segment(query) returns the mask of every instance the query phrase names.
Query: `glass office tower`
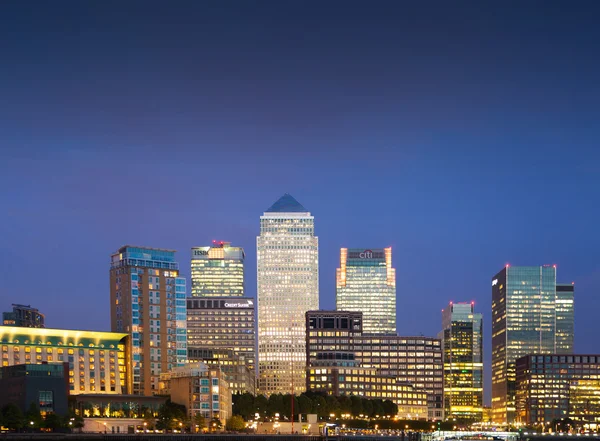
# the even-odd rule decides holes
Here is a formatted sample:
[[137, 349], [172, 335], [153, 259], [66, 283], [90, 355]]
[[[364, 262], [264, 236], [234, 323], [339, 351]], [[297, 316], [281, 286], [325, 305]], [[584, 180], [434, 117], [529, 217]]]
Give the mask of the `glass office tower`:
[[305, 389], [305, 369], [306, 365], [305, 350], [306, 341], [304, 316], [306, 311], [318, 309], [319, 302], [318, 279], [318, 239], [314, 233], [314, 217], [289, 194], [285, 194], [260, 217], [260, 235], [257, 239], [258, 344], [259, 390], [261, 394], [286, 393], [302, 393]]
[[129, 334], [127, 367], [128, 383], [133, 394], [153, 395], [158, 393], [160, 374], [182, 365], [187, 361], [186, 308], [186, 279], [179, 276], [179, 269], [174, 250], [141, 247], [125, 245], [111, 256], [110, 279], [111, 332], [123, 332]]
[[556, 352], [566, 354], [574, 352], [574, 283], [569, 284], [557, 284], [556, 289]]
[[396, 278], [395, 270], [392, 266], [392, 247], [383, 249], [352, 249], [342, 248], [340, 255], [340, 266], [336, 273], [336, 309], [347, 311], [363, 311], [363, 330], [365, 334], [396, 334]]
[[446, 418], [464, 422], [481, 422], [483, 417], [483, 365], [482, 332], [483, 322], [481, 313], [474, 313], [474, 303], [451, 303], [442, 312], [442, 330], [438, 338], [442, 339], [444, 370], [444, 401]]
[[563, 303], [557, 303], [556, 267], [549, 265], [534, 267], [514, 267], [508, 265], [492, 278], [492, 416], [495, 423], [512, 423], [515, 419], [515, 363], [518, 358], [534, 353], [542, 354], [558, 352], [557, 337], [557, 324], [563, 326], [569, 320], [557, 321], [557, 306]]
[[229, 242], [218, 242], [214, 241], [212, 246], [192, 248], [191, 271], [191, 278], [192, 282], [191, 297], [244, 297], [244, 266], [245, 254], [242, 247], [232, 247]]

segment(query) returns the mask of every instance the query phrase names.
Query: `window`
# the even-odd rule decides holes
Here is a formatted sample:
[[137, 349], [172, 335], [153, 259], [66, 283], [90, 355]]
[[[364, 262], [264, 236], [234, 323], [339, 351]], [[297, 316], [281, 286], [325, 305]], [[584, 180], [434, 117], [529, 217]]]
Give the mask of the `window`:
[[53, 391], [39, 391], [39, 406], [40, 412], [45, 413], [52, 412], [54, 411], [53, 404]]

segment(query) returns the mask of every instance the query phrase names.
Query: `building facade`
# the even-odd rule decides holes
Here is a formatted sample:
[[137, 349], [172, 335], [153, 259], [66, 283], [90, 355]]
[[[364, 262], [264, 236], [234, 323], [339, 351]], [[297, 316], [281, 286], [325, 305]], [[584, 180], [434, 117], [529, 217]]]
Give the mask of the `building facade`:
[[204, 299], [187, 298], [187, 319], [188, 347], [197, 348], [232, 350], [251, 370], [255, 370], [256, 357], [255, 348], [255, 326], [256, 320], [254, 299], [245, 297], [213, 297]]
[[535, 267], [518, 267], [508, 265], [492, 278], [492, 409], [494, 422], [500, 424], [509, 424], [515, 421], [516, 406], [515, 401], [516, 359], [532, 353], [549, 354], [568, 349], [564, 344], [557, 346], [557, 325], [566, 326], [572, 319], [567, 312], [563, 313], [563, 320], [557, 322], [557, 305], [563, 305], [557, 301], [556, 267], [551, 265]]
[[516, 392], [517, 422], [529, 425], [536, 425], [552, 423], [556, 419], [570, 418], [577, 423], [597, 426], [600, 422], [600, 355], [564, 354], [531, 354], [518, 359], [516, 363]]
[[255, 370], [248, 367], [245, 359], [233, 350], [201, 347], [188, 347], [188, 363], [203, 362], [212, 367], [219, 368], [229, 383], [229, 388], [232, 394], [238, 394], [249, 393], [256, 396], [256, 377]]
[[179, 276], [179, 266], [175, 259], [175, 251], [171, 250], [137, 247], [128, 245], [122, 247], [111, 257], [110, 278], [111, 328], [114, 332], [123, 332], [129, 335], [128, 383], [133, 394], [152, 395], [157, 393], [161, 373], [186, 363], [187, 357], [186, 312], [186, 279]]
[[212, 246], [198, 247], [192, 248], [191, 271], [191, 297], [241, 297], [245, 296], [244, 281], [244, 267], [245, 253], [241, 247], [232, 247], [229, 242], [218, 242], [214, 241]]
[[481, 313], [474, 313], [474, 303], [451, 303], [442, 312], [442, 330], [439, 335], [442, 342], [444, 369], [444, 402], [446, 418], [463, 422], [481, 422], [483, 417], [483, 341], [482, 337], [483, 319]]
[[31, 327], [36, 328], [45, 328], [45, 318], [44, 314], [40, 313], [38, 309], [33, 308], [29, 305], [12, 304], [13, 311], [3, 313], [3, 325], [6, 326]]
[[342, 248], [340, 255], [340, 266], [336, 273], [336, 309], [346, 311], [363, 311], [363, 329], [365, 333], [374, 334], [396, 334], [396, 277], [395, 270], [392, 266], [392, 247], [383, 249], [354, 249]]
[[408, 383], [416, 389], [427, 392], [427, 420], [444, 420], [443, 391], [443, 368], [441, 343], [439, 339], [421, 336], [413, 337], [386, 335], [365, 335], [362, 331], [362, 313], [346, 311], [308, 311], [306, 315], [307, 367], [320, 365], [325, 361], [330, 361], [357, 363], [364, 368], [375, 368], [381, 377], [393, 377], [398, 384]]
[[289, 194], [285, 194], [266, 211], [260, 219], [260, 234], [257, 238], [258, 348], [259, 380], [259, 392], [268, 395], [275, 393], [302, 393], [305, 389], [306, 366], [305, 361], [305, 331], [304, 314], [309, 310], [318, 309], [319, 302], [318, 275], [318, 239], [315, 235], [314, 217]]
[[0, 367], [0, 409], [9, 404], [13, 404], [20, 408], [24, 414], [28, 411], [32, 403], [37, 407], [42, 415], [53, 413], [64, 416], [68, 415], [68, 407], [67, 398], [69, 393], [67, 379], [68, 366], [63, 363], [49, 363], [45, 364], [24, 364]]
[[225, 375], [217, 368], [209, 366], [205, 363], [198, 362], [175, 368], [170, 372], [161, 374], [160, 390], [162, 395], [170, 395], [172, 402], [186, 406], [188, 416], [193, 422], [196, 414], [201, 414], [209, 422], [213, 419], [219, 419], [223, 425], [232, 414], [232, 396]]
[[573, 353], [574, 349], [574, 295], [575, 287], [573, 283], [569, 284], [556, 284], [556, 353]]
[[67, 381], [70, 395], [90, 393], [101, 394], [122, 394], [128, 391], [127, 375], [128, 337], [125, 333], [102, 332], [43, 328], [27, 328], [2, 326], [0, 330], [0, 341], [3, 367], [23, 364], [68, 363]]
[[397, 416], [402, 419], [428, 419], [428, 413], [427, 392], [416, 388], [410, 383], [398, 381], [395, 377], [382, 375], [377, 368], [362, 367], [359, 363], [350, 361], [328, 361], [322, 360], [307, 368], [307, 388], [312, 391], [325, 393], [336, 396], [344, 395], [351, 396], [359, 396], [372, 399], [392, 400], [398, 407]]

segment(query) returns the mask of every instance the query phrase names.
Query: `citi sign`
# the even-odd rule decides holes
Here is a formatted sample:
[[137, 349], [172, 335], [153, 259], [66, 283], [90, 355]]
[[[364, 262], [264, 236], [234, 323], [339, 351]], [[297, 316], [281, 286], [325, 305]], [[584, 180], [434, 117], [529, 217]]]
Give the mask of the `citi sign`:
[[373, 258], [373, 252], [370, 250], [366, 250], [364, 251], [359, 253], [359, 258], [364, 259], [368, 259]]

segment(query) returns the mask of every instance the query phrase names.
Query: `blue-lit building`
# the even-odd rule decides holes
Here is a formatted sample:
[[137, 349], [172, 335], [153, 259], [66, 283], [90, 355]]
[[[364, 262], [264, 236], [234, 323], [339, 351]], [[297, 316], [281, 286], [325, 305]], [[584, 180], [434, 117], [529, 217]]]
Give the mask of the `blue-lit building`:
[[556, 284], [556, 266], [552, 265], [520, 267], [508, 265], [492, 278], [492, 421], [501, 424], [510, 424], [515, 421], [516, 411], [515, 395], [516, 381], [516, 360], [529, 354], [573, 353], [573, 289], [563, 291], [565, 284]]
[[123, 332], [129, 334], [129, 355], [127, 372], [131, 393], [145, 395], [158, 394], [160, 374], [185, 364], [187, 360], [186, 303], [186, 279], [179, 276], [179, 267], [173, 250], [138, 247], [126, 245], [111, 256], [110, 278], [111, 294], [111, 327], [114, 332]]

